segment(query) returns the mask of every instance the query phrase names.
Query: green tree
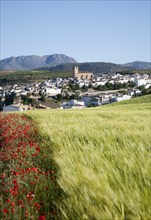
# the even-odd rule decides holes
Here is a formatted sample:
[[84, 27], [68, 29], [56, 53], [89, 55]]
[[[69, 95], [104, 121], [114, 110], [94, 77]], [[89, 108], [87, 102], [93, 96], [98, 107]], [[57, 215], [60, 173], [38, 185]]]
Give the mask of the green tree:
[[113, 84], [109, 82], [107, 82], [106, 81], [105, 86], [107, 89], [108, 90], [112, 90], [113, 88]]
[[78, 99], [80, 95], [80, 91], [78, 90], [76, 90], [75, 93], [75, 99]]
[[63, 98], [62, 94], [57, 94], [56, 97], [58, 101], [61, 101]]
[[126, 89], [128, 88], [128, 83], [123, 83], [123, 88]]
[[143, 85], [139, 86], [138, 89], [142, 91], [145, 90], [145, 86]]
[[86, 85], [83, 85], [81, 89], [83, 92], [86, 92], [88, 89]]
[[16, 94], [14, 92], [10, 94], [6, 94], [5, 98], [4, 103], [6, 106], [9, 105], [13, 104], [14, 100], [14, 99], [16, 96]]
[[132, 87], [131, 88], [136, 86], [134, 82], [132, 81], [128, 81], [128, 87]]
[[97, 90], [103, 91], [103, 86], [102, 85], [98, 85], [96, 89]]
[[0, 97], [0, 112], [3, 111], [3, 106], [2, 97]]
[[46, 100], [45, 95], [42, 94], [40, 100], [40, 101], [45, 102]]
[[146, 95], [151, 94], [151, 85], [149, 88], [145, 89], [142, 91], [142, 95]]
[[122, 95], [127, 95], [127, 90], [121, 90], [118, 92], [124, 94]]

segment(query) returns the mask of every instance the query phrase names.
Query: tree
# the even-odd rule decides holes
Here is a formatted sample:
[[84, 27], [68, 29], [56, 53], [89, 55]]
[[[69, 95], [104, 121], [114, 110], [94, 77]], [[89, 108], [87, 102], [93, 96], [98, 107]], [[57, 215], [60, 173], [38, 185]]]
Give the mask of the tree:
[[102, 91], [103, 91], [103, 86], [102, 85], [98, 85], [96, 89]]
[[58, 101], [61, 101], [63, 98], [62, 94], [57, 94], [56, 97]]
[[107, 89], [108, 90], [112, 90], [113, 88], [113, 84], [109, 82], [107, 82], [106, 81], [105, 86]]
[[143, 85], [139, 86], [138, 89], [142, 91], [145, 90], [145, 86]]
[[6, 94], [5, 98], [4, 103], [6, 106], [9, 105], [13, 104], [14, 100], [14, 99], [16, 96], [16, 94], [14, 92], [10, 94]]
[[128, 81], [128, 87], [132, 87], [131, 88], [136, 86], [134, 82], [132, 81]]
[[45, 102], [46, 100], [45, 95], [41, 94], [41, 96], [40, 101]]
[[123, 88], [123, 84], [120, 82], [115, 82], [113, 88], [113, 89], [117, 90]]
[[0, 112], [3, 111], [3, 106], [2, 97], [0, 97]]
[[76, 90], [75, 93], [75, 99], [78, 99], [80, 95], [80, 91], [78, 90]]
[[89, 88], [93, 88], [93, 84], [91, 82], [88, 87]]
[[146, 95], [151, 94], [151, 85], [149, 88], [145, 89], [142, 91], [142, 95]]
[[69, 100], [70, 98], [70, 96], [68, 92], [65, 92], [64, 99], [65, 99]]
[[126, 89], [128, 88], [128, 84], [127, 83], [123, 83], [123, 88]]
[[83, 92], [86, 92], [88, 89], [86, 85], [83, 85], [81, 89]]
[[118, 92], [124, 94], [122, 95], [127, 95], [127, 90], [121, 90]]

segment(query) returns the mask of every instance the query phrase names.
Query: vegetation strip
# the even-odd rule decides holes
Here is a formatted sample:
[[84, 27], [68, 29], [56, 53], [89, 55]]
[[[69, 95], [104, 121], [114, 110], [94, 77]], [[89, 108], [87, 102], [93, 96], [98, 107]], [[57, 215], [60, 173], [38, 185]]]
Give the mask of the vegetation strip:
[[52, 159], [51, 158], [51, 152], [46, 149], [46, 143], [40, 141], [40, 137], [34, 125], [30, 119], [22, 115], [16, 114], [0, 114], [0, 174], [0, 204], [1, 210], [0, 215], [0, 219], [34, 219], [43, 220], [47, 219], [56, 218], [57, 214], [53, 203], [55, 199], [57, 187], [56, 178], [56, 169]]

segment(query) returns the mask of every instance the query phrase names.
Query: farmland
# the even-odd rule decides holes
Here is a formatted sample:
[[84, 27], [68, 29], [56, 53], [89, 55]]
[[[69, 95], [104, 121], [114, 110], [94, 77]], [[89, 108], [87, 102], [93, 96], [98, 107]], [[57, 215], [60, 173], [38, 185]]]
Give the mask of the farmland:
[[[37, 135], [33, 142], [38, 141], [37, 150], [28, 146], [26, 150], [28, 152], [27, 162], [31, 164], [31, 167], [35, 167], [42, 172], [46, 172], [51, 171], [43, 183], [41, 176], [38, 183], [34, 185], [33, 189], [35, 196], [34, 200], [31, 200], [32, 209], [25, 199], [26, 212], [20, 212], [18, 207], [16, 215], [12, 210], [12, 202], [10, 205], [3, 203], [4, 199], [1, 198], [1, 202], [7, 213], [2, 212], [7, 220], [10, 213], [17, 220], [22, 215], [32, 218], [37, 219], [43, 216], [43, 219], [66, 219], [70, 220], [81, 219], [94, 219], [98, 220], [111, 219], [149, 219], [151, 215], [150, 207], [151, 203], [150, 199], [151, 195], [150, 186], [151, 188], [151, 164], [150, 131], [151, 127], [150, 120], [150, 95], [131, 100], [120, 104], [112, 104], [107, 106], [78, 110], [37, 110], [26, 112], [24, 117], [36, 125], [36, 129]], [[7, 181], [13, 178], [6, 172], [3, 166], [3, 178], [7, 173]], [[27, 175], [25, 179], [25, 184], [30, 188]], [[38, 149], [38, 154], [33, 161], [32, 153], [36, 153]], [[49, 187], [48, 191], [43, 190], [45, 186]], [[39, 204], [42, 197], [44, 204]], [[15, 162], [11, 160], [10, 165]], [[50, 179], [53, 179], [50, 184]], [[8, 208], [11, 207], [11, 212]], [[29, 131], [30, 134], [34, 132]]]

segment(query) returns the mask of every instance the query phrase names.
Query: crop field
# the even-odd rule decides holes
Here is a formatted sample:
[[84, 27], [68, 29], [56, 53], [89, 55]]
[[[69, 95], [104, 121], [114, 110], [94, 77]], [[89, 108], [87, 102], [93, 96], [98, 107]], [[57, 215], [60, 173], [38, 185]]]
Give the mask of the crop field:
[[[17, 166], [13, 159], [3, 165], [3, 170], [0, 182], [9, 188], [9, 181], [17, 180], [12, 183], [21, 190], [24, 184], [26, 198], [18, 192], [17, 197], [10, 193], [1, 192], [2, 216], [6, 219], [22, 219], [22, 217], [29, 219], [90, 220], [134, 219], [138, 220], [140, 219], [149, 220], [151, 215], [151, 143], [151, 105], [150, 103], [151, 95], [141, 97], [127, 102], [93, 108], [78, 110], [36, 110], [23, 113], [26, 120], [33, 123], [36, 128], [36, 136], [33, 135], [33, 128], [29, 132], [29, 137], [34, 139], [31, 149], [26, 139], [26, 152], [24, 159], [21, 157], [22, 153], [20, 151], [21, 162], [20, 167], [32, 168], [32, 171], [28, 171], [21, 183], [20, 174], [14, 178], [11, 174], [5, 171], [8, 164], [10, 168]], [[33, 178], [39, 174], [35, 184], [30, 185], [29, 177]], [[2, 146], [4, 151], [6, 143]], [[28, 199], [32, 194], [34, 198]], [[22, 112], [17, 116], [22, 117]], [[1, 114], [4, 116], [12, 114]], [[25, 160], [28, 164], [25, 167]], [[24, 208], [20, 207], [23, 203]], [[32, 167], [35, 167], [34, 171]]]

